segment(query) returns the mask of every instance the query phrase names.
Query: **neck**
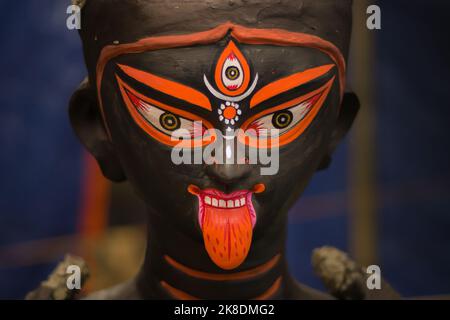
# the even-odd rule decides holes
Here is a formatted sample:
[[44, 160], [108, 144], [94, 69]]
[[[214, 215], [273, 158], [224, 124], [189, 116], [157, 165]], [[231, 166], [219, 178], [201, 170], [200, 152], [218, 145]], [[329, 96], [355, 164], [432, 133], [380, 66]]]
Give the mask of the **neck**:
[[211, 261], [207, 254], [201, 237], [189, 236], [176, 230], [174, 224], [169, 222], [161, 215], [151, 213], [148, 234], [147, 251], [143, 266], [137, 279], [137, 286], [143, 298], [195, 300], [193, 299], [275, 299], [282, 298], [286, 281], [290, 278], [288, 273], [284, 253], [286, 220], [278, 224], [274, 223], [264, 229], [264, 236], [259, 236], [255, 233], [251, 249], [245, 261], [237, 268], [233, 270], [222, 270]]

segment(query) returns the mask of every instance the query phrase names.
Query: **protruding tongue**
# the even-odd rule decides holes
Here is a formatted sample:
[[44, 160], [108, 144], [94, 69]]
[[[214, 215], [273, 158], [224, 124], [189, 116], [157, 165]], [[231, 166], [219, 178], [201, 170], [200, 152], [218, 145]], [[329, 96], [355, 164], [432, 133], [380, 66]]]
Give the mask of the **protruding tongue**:
[[245, 259], [248, 253], [251, 244], [252, 236], [252, 224], [248, 207], [246, 205], [239, 208], [220, 208], [208, 206], [205, 207], [203, 224], [202, 229], [205, 246], [210, 257], [216, 265], [223, 269], [229, 270], [238, 267]]

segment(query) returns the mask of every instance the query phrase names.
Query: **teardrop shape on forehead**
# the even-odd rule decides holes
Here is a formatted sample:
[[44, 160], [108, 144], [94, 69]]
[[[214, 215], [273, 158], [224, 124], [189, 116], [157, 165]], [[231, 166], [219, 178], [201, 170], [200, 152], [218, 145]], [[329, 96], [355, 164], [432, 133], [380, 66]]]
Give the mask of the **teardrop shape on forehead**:
[[217, 88], [225, 95], [234, 97], [240, 95], [246, 91], [250, 82], [250, 68], [246, 58], [232, 40], [230, 41], [221, 54], [215, 66], [215, 80]]

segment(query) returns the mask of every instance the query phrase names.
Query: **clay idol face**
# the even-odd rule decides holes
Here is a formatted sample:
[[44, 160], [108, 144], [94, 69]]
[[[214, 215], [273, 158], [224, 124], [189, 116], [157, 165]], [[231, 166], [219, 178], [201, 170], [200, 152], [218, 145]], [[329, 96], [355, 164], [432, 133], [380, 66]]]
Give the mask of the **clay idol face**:
[[[252, 249], [252, 241], [271, 231], [271, 224], [285, 217], [287, 210], [298, 197], [321, 160], [338, 113], [343, 77], [343, 61], [337, 49], [318, 38], [305, 40], [302, 34], [291, 35], [291, 44], [285, 44], [282, 35], [265, 32], [266, 39], [257, 43], [236, 28], [234, 33], [227, 29], [220, 37], [216, 33], [143, 41], [138, 45], [108, 48], [99, 61], [97, 83], [105, 124], [119, 153], [128, 155], [121, 159], [128, 178], [147, 204], [182, 232], [204, 243], [204, 250], [211, 262], [221, 269], [234, 269], [242, 266]], [[234, 141], [233, 148], [223, 148], [224, 162], [218, 152], [204, 153], [200, 163], [177, 163], [173, 158], [173, 148], [180, 146], [187, 150], [204, 150], [218, 141]], [[263, 175], [260, 168], [268, 164], [249, 161], [251, 151], [257, 154], [259, 149], [267, 149], [265, 155], [276, 153], [279, 158], [276, 174]], [[236, 146], [244, 146], [245, 153], [238, 155]]]

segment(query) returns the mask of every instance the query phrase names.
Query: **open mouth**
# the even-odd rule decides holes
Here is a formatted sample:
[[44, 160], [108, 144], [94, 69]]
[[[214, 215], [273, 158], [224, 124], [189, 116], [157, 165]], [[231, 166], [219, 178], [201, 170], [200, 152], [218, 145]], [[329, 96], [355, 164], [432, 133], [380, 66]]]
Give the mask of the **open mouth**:
[[188, 191], [197, 197], [199, 202], [198, 221], [203, 234], [203, 237], [206, 250], [213, 262], [221, 268], [227, 270], [236, 268], [245, 260], [251, 245], [253, 227], [256, 223], [257, 217], [252, 201], [252, 195], [255, 193], [262, 193], [265, 189], [264, 184], [257, 184], [250, 190], [241, 190], [226, 194], [216, 189], [208, 189], [202, 190], [193, 184], [188, 187]]

